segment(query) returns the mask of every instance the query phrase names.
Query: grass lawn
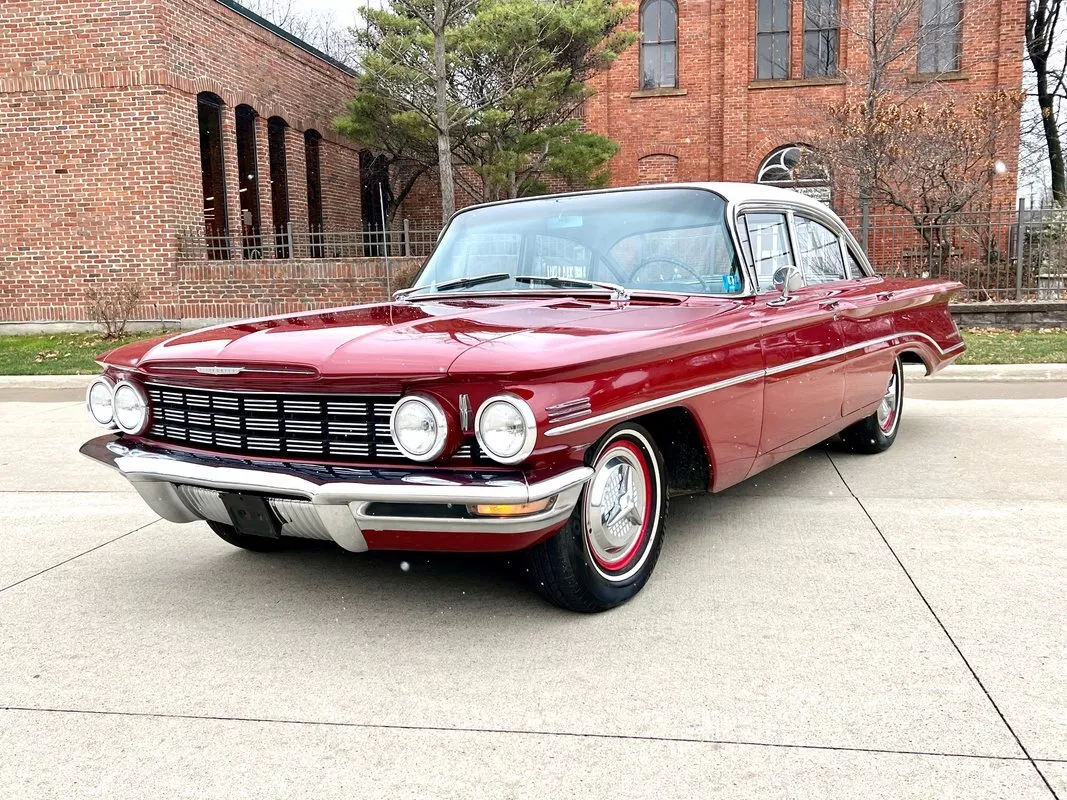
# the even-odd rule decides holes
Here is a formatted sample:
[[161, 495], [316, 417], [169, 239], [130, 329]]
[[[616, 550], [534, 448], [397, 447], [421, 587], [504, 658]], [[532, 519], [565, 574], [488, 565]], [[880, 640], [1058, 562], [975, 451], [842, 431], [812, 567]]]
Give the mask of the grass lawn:
[[1045, 329], [1020, 331], [983, 329], [966, 329], [962, 331], [968, 350], [955, 362], [961, 364], [1011, 364], [1034, 363], [1067, 363], [1067, 329]]
[[[106, 341], [97, 334], [56, 334], [0, 336], [0, 375], [47, 375], [96, 374], [99, 370], [93, 359], [119, 344], [158, 335], [158, 331], [134, 334], [118, 340]], [[964, 364], [1067, 363], [1067, 329], [1046, 329], [1027, 331], [970, 329], [962, 331], [969, 350], [956, 362]]]
[[0, 336], [0, 375], [54, 375], [97, 374], [101, 369], [93, 362], [96, 357], [121, 344], [158, 335], [158, 332], [141, 332], [116, 340], [103, 340], [99, 334], [89, 333], [37, 334]]

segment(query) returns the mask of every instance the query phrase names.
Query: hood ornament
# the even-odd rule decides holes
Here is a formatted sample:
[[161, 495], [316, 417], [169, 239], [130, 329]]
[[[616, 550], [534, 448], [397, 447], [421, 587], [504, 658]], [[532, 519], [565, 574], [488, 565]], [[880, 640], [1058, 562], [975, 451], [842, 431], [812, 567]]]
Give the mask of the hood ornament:
[[216, 376], [231, 376], [239, 374], [247, 369], [242, 366], [220, 366], [210, 365], [208, 366], [199, 366], [195, 367], [195, 371], [200, 374]]

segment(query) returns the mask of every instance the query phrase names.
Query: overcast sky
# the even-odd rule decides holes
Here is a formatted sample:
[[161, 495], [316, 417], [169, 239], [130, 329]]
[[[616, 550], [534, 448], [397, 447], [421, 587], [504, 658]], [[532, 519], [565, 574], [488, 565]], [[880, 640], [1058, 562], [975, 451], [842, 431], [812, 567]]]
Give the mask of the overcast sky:
[[332, 14], [339, 23], [350, 24], [356, 17], [358, 7], [362, 6], [365, 2], [354, 0], [294, 0], [293, 7], [315, 13], [323, 13]]

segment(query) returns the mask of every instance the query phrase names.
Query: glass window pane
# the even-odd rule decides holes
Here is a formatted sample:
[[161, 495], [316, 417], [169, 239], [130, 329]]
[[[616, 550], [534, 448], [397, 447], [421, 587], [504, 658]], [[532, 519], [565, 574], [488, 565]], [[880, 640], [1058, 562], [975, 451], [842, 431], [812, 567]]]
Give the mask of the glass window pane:
[[658, 41], [659, 26], [658, 24], [659, 14], [658, 12], [660, 0], [649, 0], [643, 7], [642, 11], [641, 24], [644, 42], [654, 42]]
[[757, 32], [768, 32], [772, 30], [771, 0], [758, 0], [757, 13]]
[[646, 45], [642, 45], [642, 88], [654, 88], [659, 86], [660, 66], [659, 49], [661, 45]]
[[671, 3], [665, 1], [661, 3], [660, 24], [660, 41], [675, 41], [677, 37], [677, 30], [676, 7]]
[[802, 216], [795, 216], [795, 225], [800, 255], [800, 266], [807, 284], [823, 283], [846, 279], [846, 274], [839, 239], [833, 231], [820, 223]]
[[789, 240], [785, 216], [780, 214], [757, 214], [746, 215], [750, 237], [750, 245], [759, 283], [759, 289], [763, 291], [772, 289], [772, 275], [778, 268], [795, 264]]
[[773, 35], [773, 52], [774, 64], [773, 77], [777, 79], [789, 78], [789, 37], [788, 33], [777, 33]]
[[757, 38], [757, 79], [773, 79], [774, 67], [772, 43], [772, 34], [759, 34]]
[[676, 66], [676, 46], [672, 44], [661, 45], [661, 73], [659, 86], [669, 88], [673, 88], [677, 86]]
[[790, 4], [789, 0], [773, 0], [773, 25], [775, 31], [783, 31], [789, 29], [790, 13]]

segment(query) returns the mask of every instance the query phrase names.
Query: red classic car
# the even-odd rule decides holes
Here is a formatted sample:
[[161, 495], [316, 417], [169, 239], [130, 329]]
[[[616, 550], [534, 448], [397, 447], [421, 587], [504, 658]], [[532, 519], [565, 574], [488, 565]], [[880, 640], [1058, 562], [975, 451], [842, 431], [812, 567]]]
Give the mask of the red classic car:
[[958, 283], [881, 278], [874, 274], [857, 242], [828, 208], [795, 192], [744, 184], [708, 183], [599, 191], [505, 202], [464, 209], [452, 218], [413, 287], [397, 293], [391, 302], [245, 321], [123, 346], [100, 358], [105, 372], [87, 391], [90, 416], [113, 432], [88, 441], [81, 452], [120, 471], [159, 515], [174, 522], [205, 521], [224, 541], [253, 551], [278, 550], [291, 536], [332, 540], [348, 550], [523, 551], [535, 586], [550, 601], [577, 612], [606, 610], [633, 597], [649, 578], [661, 549], [670, 496], [724, 489], [836, 434], [850, 450], [874, 454], [890, 447], [901, 429], [903, 361], [921, 362], [932, 373], [962, 354], [965, 346], [946, 306]]

